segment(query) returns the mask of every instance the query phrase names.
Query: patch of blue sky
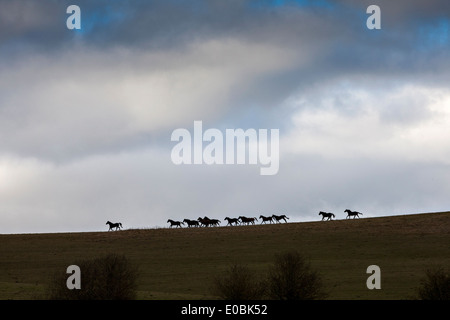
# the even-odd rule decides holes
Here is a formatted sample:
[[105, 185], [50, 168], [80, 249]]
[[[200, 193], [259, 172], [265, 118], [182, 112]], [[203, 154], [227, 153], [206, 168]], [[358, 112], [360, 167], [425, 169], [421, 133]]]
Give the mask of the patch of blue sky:
[[111, 25], [120, 23], [129, 17], [129, 12], [122, 10], [114, 9], [111, 7], [105, 6], [107, 7], [102, 7], [95, 10], [81, 10], [81, 29], [76, 31], [77, 33], [82, 34], [88, 34], [92, 32], [96, 29], [100, 27], [107, 27]]
[[279, 8], [287, 6], [293, 6], [311, 8], [333, 9], [337, 5], [333, 2], [328, 0], [251, 0], [250, 3], [250, 7], [257, 8]]
[[422, 50], [430, 50], [443, 48], [450, 47], [450, 18], [442, 18], [435, 21], [436, 22], [420, 26], [418, 29], [418, 48]]

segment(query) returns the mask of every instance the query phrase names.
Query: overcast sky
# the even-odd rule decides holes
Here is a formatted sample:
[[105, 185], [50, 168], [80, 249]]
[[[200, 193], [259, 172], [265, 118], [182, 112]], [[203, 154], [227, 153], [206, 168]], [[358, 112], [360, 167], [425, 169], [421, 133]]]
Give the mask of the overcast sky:
[[[57, 232], [107, 230], [106, 221], [121, 222], [125, 228], [145, 228], [167, 226], [167, 219], [182, 220], [206, 215], [213, 218], [286, 214], [291, 222], [319, 220], [318, 211], [334, 212], [338, 219], [343, 219], [347, 208], [363, 212], [365, 217], [450, 210], [450, 2], [446, 0], [336, 0], [281, 0], [47, 1], [0, 1], [0, 233]], [[279, 170], [275, 176], [261, 176], [259, 165], [175, 165], [171, 159], [171, 133], [179, 127], [192, 131], [195, 120], [202, 121], [204, 128], [280, 129]], [[81, 30], [66, 29], [67, 7], [75, 3], [81, 8]], [[368, 30], [366, 7], [375, 3], [381, 8], [381, 30]]]

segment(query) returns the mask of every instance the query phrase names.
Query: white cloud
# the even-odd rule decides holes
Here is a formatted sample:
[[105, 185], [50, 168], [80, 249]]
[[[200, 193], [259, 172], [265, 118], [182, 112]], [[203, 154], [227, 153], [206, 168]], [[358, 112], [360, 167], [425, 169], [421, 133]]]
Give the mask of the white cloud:
[[288, 102], [301, 108], [292, 116], [293, 127], [291, 131], [284, 139], [284, 143], [289, 146], [289, 151], [298, 154], [315, 154], [330, 158], [357, 158], [386, 159], [409, 161], [435, 161], [450, 164], [450, 111], [448, 107], [450, 100], [450, 89], [428, 87], [423, 85], [408, 84], [395, 87], [386, 86], [381, 89], [375, 90], [369, 86], [363, 86], [355, 84], [342, 91], [334, 91], [335, 87], [324, 86], [323, 91], [314, 93], [311, 97], [307, 95]]
[[5, 68], [0, 76], [2, 87], [0, 128], [3, 152], [16, 152], [28, 155], [57, 157], [88, 153], [115, 147], [119, 149], [141, 133], [157, 133], [162, 130], [171, 130], [182, 125], [191, 124], [193, 120], [205, 120], [217, 118], [230, 108], [230, 100], [238, 92], [245, 91], [246, 86], [265, 74], [288, 67], [292, 63], [293, 55], [282, 49], [268, 45], [253, 43], [244, 43], [230, 38], [193, 44], [182, 51], [154, 52], [136, 51], [120, 48], [107, 53], [88, 49], [65, 51], [56, 56], [37, 56]]

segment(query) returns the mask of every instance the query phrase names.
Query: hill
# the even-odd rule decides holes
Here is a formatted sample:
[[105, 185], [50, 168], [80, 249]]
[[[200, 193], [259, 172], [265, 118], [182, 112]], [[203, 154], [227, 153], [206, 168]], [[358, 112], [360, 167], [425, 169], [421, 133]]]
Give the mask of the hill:
[[[255, 272], [264, 275], [275, 254], [294, 249], [304, 254], [322, 275], [330, 299], [415, 299], [415, 291], [428, 268], [432, 266], [450, 267], [450, 212], [443, 212], [358, 219], [247, 226], [169, 229], [144, 229], [102, 232], [0, 235], [0, 299], [42, 299], [50, 275], [57, 269], [64, 270], [76, 261], [100, 256], [109, 253], [125, 254], [140, 270], [138, 294], [140, 299], [214, 299], [209, 290], [213, 277], [224, 272], [233, 261], [245, 264]], [[376, 264], [381, 268], [381, 290], [367, 290], [367, 266]]]

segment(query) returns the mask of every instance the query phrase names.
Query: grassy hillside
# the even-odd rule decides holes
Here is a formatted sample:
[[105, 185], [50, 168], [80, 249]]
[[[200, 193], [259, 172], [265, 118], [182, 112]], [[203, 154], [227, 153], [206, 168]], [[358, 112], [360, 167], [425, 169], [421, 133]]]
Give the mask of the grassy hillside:
[[[428, 267], [433, 266], [450, 267], [450, 212], [372, 218], [266, 225], [228, 227], [127, 230], [115, 232], [102, 232], [0, 235], [0, 299], [42, 299], [50, 274], [58, 268], [64, 270], [68, 266], [81, 259], [93, 258], [109, 253], [125, 254], [140, 269], [139, 286], [139, 299], [214, 299], [209, 290], [213, 277], [223, 272], [233, 261], [245, 264], [257, 273], [263, 275], [273, 260], [274, 254], [293, 249], [302, 253], [310, 259], [312, 266], [321, 272], [330, 299], [410, 299], [415, 297], [415, 290]], [[368, 290], [366, 286], [366, 268], [373, 263], [381, 268], [381, 290]]]

